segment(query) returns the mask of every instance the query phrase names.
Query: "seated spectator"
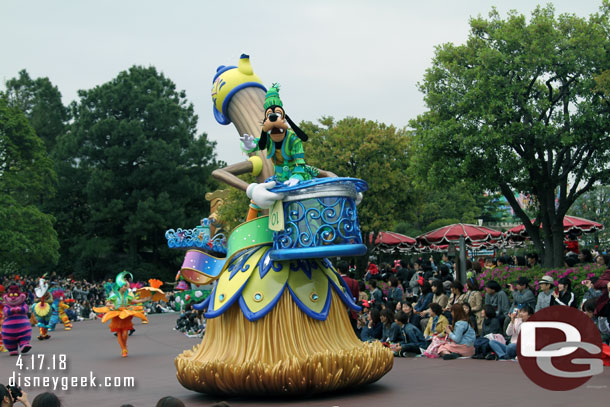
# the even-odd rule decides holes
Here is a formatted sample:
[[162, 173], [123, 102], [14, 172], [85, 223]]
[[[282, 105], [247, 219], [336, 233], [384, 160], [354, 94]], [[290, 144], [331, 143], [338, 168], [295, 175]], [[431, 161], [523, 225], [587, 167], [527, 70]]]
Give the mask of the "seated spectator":
[[489, 352], [489, 346], [490, 338], [495, 338], [495, 334], [502, 336], [502, 329], [499, 321], [496, 317], [494, 308], [490, 304], [485, 304], [482, 311], [483, 320], [479, 337], [476, 338], [474, 344], [475, 350], [475, 354], [473, 355], [473, 359], [484, 359]]
[[462, 304], [463, 310], [466, 316], [467, 316], [467, 320], [469, 321], [475, 332], [475, 335], [478, 335], [477, 321], [476, 317], [472, 312], [471, 307], [469, 303], [466, 302]]
[[368, 302], [369, 298], [368, 294], [366, 291], [366, 285], [363, 281], [359, 281], [358, 283], [359, 287], [359, 295], [358, 300], [360, 301], [367, 300]]
[[538, 282], [540, 289], [538, 296], [537, 301], [535, 308], [535, 312], [545, 308], [551, 306], [553, 302], [553, 297], [554, 279], [549, 276], [543, 276]]
[[565, 277], [558, 280], [558, 290], [554, 291], [553, 294], [552, 305], [558, 305], [569, 306], [577, 308], [577, 304], [574, 293], [571, 290], [571, 279]]
[[364, 279], [367, 281], [378, 278], [379, 276], [379, 272], [378, 268], [376, 264], [372, 262], [369, 262], [365, 275]]
[[169, 396], [168, 396], [161, 399], [157, 402], [156, 407], [185, 407], [185, 404], [179, 399]]
[[465, 302], [469, 304], [472, 312], [475, 316], [477, 322], [475, 327], [478, 332], [481, 328], [483, 317], [482, 319], [483, 298], [477, 282], [473, 275], [470, 271], [466, 282], [467, 290], [465, 298]]
[[510, 307], [510, 303], [508, 297], [499, 284], [495, 280], [491, 280], [486, 283], [485, 288], [486, 295], [485, 296], [485, 304], [493, 305], [497, 317], [502, 325]]
[[533, 313], [533, 309], [529, 306], [524, 306], [521, 310], [517, 311], [517, 310], [510, 314], [510, 322], [507, 328], [506, 334], [511, 337], [510, 343], [507, 345], [499, 341], [491, 340], [489, 344], [493, 352], [486, 356], [486, 360], [510, 359], [514, 359], [517, 354], [517, 342], [521, 326], [522, 323], [527, 321]]
[[451, 285], [451, 294], [449, 298], [448, 303], [444, 310], [446, 315], [449, 319], [451, 316], [451, 310], [453, 307], [453, 305], [459, 304], [459, 305], [463, 304], [466, 300], [466, 296], [463, 291], [463, 284], [459, 281], [455, 280]]
[[539, 257], [537, 253], [529, 253], [526, 257], [529, 269], [535, 267], [539, 265]]
[[595, 312], [595, 316], [604, 316], [610, 319], [610, 299], [608, 295], [609, 290], [608, 286], [610, 283], [610, 256], [604, 255], [598, 255], [596, 258], [596, 264], [600, 267], [605, 267], [606, 270], [595, 283], [593, 283], [595, 289], [600, 290], [602, 293], [597, 300]]
[[433, 302], [430, 306], [430, 317], [428, 323], [424, 332], [424, 336], [427, 341], [431, 339], [433, 335], [444, 337], [445, 335], [445, 329], [449, 324], [448, 320], [442, 313], [442, 309], [439, 304]]
[[[430, 285], [433, 296], [431, 302], [439, 304], [443, 309], [447, 304], [449, 300], [447, 296], [444, 292], [443, 285], [441, 281], [437, 279], [433, 279]], [[423, 332], [428, 322], [430, 314], [429, 307], [427, 309], [417, 314], [421, 317], [420, 325], [418, 325]]]
[[391, 277], [390, 278], [390, 287], [388, 295], [388, 300], [392, 301], [399, 302], [403, 300], [403, 290], [399, 283], [397, 277], [393, 276]]
[[598, 280], [599, 278], [594, 276], [589, 279], [582, 281], [582, 284], [586, 286], [587, 290], [583, 296], [581, 303], [581, 309], [584, 303], [590, 299], [594, 299], [596, 300], [602, 295], [602, 291], [595, 288], [594, 285]]
[[395, 312], [396, 304], [396, 302], [389, 300], [388, 301], [381, 304], [381, 310], [388, 309], [392, 311], [393, 312]]
[[427, 281], [434, 276], [435, 271], [433, 267], [433, 263], [429, 260], [424, 260], [423, 262], [422, 260], [422, 265], [423, 275], [424, 281]]
[[403, 285], [403, 289], [408, 287], [407, 285], [411, 278], [414, 272], [414, 271], [411, 266], [408, 262], [404, 260], [400, 260], [400, 266], [397, 270], [397, 276], [399, 280]]
[[400, 328], [394, 321], [394, 312], [387, 308], [380, 312], [380, 320], [382, 324], [382, 342], [389, 343], [398, 343], [400, 339]]
[[594, 263], [593, 255], [592, 254], [591, 250], [585, 248], [581, 250], [578, 256], [579, 262], [582, 264], [589, 264]]
[[411, 303], [407, 301], [405, 301], [401, 303], [401, 310], [408, 316], [409, 320], [409, 322], [417, 327], [420, 326], [420, 316], [415, 312]]
[[514, 265], [518, 267], [525, 267], [527, 266], [527, 262], [525, 257], [523, 256], [514, 256], [513, 259]]
[[420, 281], [423, 285], [423, 277], [424, 273], [419, 262], [415, 262], [414, 265], [414, 272], [409, 283], [409, 288], [412, 292], [414, 297], [420, 295]]
[[476, 336], [475, 331], [464, 312], [463, 305], [455, 303], [451, 309], [452, 321], [453, 321], [452, 325], [446, 327], [446, 334], [452, 342], [441, 345], [438, 350], [439, 355], [442, 355], [444, 360], [455, 359], [464, 356], [468, 357], [474, 355], [474, 343]]
[[40, 394], [36, 396], [32, 402], [31, 407], [61, 407], [61, 403], [59, 399], [58, 399], [56, 395], [50, 392], [46, 392]]
[[380, 317], [380, 312], [378, 308], [372, 308], [368, 314], [368, 321], [367, 325], [362, 328], [361, 335], [361, 340], [365, 342], [368, 341], [381, 340], [383, 333], [383, 328]]
[[445, 264], [441, 264], [439, 268], [438, 279], [440, 279], [442, 283], [447, 282], [453, 282], [454, 278], [451, 272], [453, 266], [450, 267], [449, 265]]
[[414, 307], [414, 310], [419, 313], [427, 309], [429, 305], [432, 301], [433, 296], [430, 285], [426, 280], [422, 286], [421, 290], [421, 294], [417, 302]]
[[400, 327], [400, 340], [398, 344], [393, 344], [390, 348], [395, 352], [395, 356], [405, 357], [407, 352], [414, 353], [419, 353], [429, 345], [426, 341], [421, 331], [414, 325], [408, 322], [408, 317], [404, 312], [400, 311], [395, 314], [395, 323]]
[[530, 280], [526, 277], [521, 276], [514, 285], [510, 283], [509, 287], [512, 292], [513, 302], [511, 306], [511, 310], [515, 309], [520, 309], [525, 305], [529, 306], [533, 308], [536, 306], [536, 298], [532, 290], [528, 286]]
[[608, 321], [608, 318], [595, 316], [595, 311], [597, 299], [591, 299], [583, 304], [583, 311], [594, 323], [598, 328], [601, 334], [603, 343], [610, 344], [610, 325]]
[[370, 285], [372, 288], [371, 296], [372, 300], [375, 304], [375, 305], [380, 306], [383, 301], [383, 294], [382, 290], [378, 287], [378, 282], [375, 278], [370, 280]]

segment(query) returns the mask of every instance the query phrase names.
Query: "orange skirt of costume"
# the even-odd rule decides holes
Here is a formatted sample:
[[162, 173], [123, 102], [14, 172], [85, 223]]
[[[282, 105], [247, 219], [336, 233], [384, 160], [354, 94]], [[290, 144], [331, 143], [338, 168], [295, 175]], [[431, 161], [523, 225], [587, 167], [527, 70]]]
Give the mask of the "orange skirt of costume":
[[102, 320], [102, 324], [110, 320], [111, 320], [109, 327], [111, 332], [115, 332], [133, 329], [132, 319], [135, 317], [139, 318], [143, 321], [148, 321], [146, 316], [143, 312], [143, 306], [132, 306], [130, 307], [121, 307], [116, 310], [111, 309], [107, 307], [94, 307], [93, 310], [97, 313], [104, 313]]

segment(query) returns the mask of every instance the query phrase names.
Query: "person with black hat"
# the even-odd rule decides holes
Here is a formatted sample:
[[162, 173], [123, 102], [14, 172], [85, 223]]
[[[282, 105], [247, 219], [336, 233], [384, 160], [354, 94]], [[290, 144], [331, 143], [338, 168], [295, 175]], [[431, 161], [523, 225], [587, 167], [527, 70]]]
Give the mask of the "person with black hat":
[[536, 306], [536, 298], [532, 290], [528, 287], [529, 281], [528, 277], [521, 276], [514, 285], [510, 284], [509, 286], [512, 292], [513, 302], [511, 308], [512, 310], [516, 309], [520, 309], [527, 305], [533, 308]]
[[571, 281], [568, 277], [564, 277], [558, 280], [558, 285], [557, 290], [553, 293], [553, 297], [552, 305], [558, 305], [569, 306], [577, 308], [577, 304], [575, 300], [575, 296], [571, 289]]
[[535, 309], [535, 313], [542, 309], [548, 307], [552, 304], [553, 298], [553, 293], [554, 279], [550, 276], [544, 275], [538, 282], [541, 291], [539, 292]]

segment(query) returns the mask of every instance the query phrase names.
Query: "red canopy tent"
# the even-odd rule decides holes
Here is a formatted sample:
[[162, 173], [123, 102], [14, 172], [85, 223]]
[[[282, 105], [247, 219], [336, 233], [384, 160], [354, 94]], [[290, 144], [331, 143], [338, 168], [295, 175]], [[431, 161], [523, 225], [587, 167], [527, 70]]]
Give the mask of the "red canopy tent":
[[421, 235], [416, 238], [419, 244], [427, 246], [432, 245], [457, 244], [461, 236], [463, 236], [467, 245], [474, 246], [479, 246], [485, 242], [497, 242], [502, 240], [503, 236], [502, 232], [484, 227], [475, 225], [458, 223], [442, 227], [427, 233]]
[[[579, 234], [583, 233], [589, 233], [603, 229], [604, 227], [601, 223], [573, 216], [565, 216], [563, 222], [564, 234], [573, 233]], [[516, 240], [524, 239], [528, 237], [528, 235], [524, 225], [520, 225], [510, 229], [505, 233], [505, 237], [509, 239]]]
[[[375, 240], [375, 250], [379, 250], [385, 252], [398, 250], [399, 251], [405, 251], [410, 250], [416, 246], [417, 242], [414, 238], [394, 232], [379, 232]], [[369, 241], [372, 242], [372, 233]]]

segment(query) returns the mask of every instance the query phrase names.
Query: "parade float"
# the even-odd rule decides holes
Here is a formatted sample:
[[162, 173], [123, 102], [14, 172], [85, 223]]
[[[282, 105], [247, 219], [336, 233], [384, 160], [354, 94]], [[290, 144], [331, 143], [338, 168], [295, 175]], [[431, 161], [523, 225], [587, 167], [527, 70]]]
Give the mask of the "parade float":
[[[188, 249], [179, 277], [194, 284], [214, 284], [210, 297], [194, 307], [205, 311], [207, 326], [203, 341], [191, 350], [186, 350], [175, 359], [178, 380], [187, 389], [212, 394], [270, 395], [312, 394], [359, 386], [376, 381], [392, 369], [394, 354], [380, 343], [364, 343], [355, 335], [348, 316], [348, 309], [358, 310], [350, 291], [327, 257], [365, 254], [357, 217], [357, 205], [368, 185], [362, 180], [338, 177], [325, 170], [306, 166], [302, 142], [308, 138], [289, 117], [284, 110], [277, 85], [267, 90], [253, 71], [247, 55], [242, 55], [237, 66], [220, 66], [213, 81], [212, 97], [215, 117], [220, 124], [234, 124], [240, 136], [242, 149], [248, 153], [250, 159], [213, 172], [215, 177], [245, 192], [252, 199], [246, 222], [234, 228], [226, 239], [226, 253], [213, 249], [214, 234], [198, 236], [194, 230], [184, 234], [191, 241], [187, 241], [173, 230], [166, 235], [169, 245]], [[250, 185], [236, 176], [248, 173], [254, 175], [258, 181]]]

